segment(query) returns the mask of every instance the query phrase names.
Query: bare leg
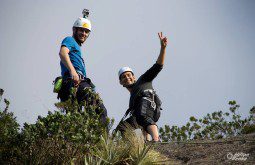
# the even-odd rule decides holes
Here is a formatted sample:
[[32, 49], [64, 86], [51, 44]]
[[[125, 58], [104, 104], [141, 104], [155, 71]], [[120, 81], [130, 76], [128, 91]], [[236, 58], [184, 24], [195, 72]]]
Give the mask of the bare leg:
[[158, 129], [156, 125], [151, 125], [147, 126], [147, 129], [149, 133], [152, 137], [153, 141], [159, 141], [159, 138]]
[[150, 141], [151, 137], [150, 134], [149, 134], [144, 130], [142, 130], [143, 134], [144, 137], [146, 141]]

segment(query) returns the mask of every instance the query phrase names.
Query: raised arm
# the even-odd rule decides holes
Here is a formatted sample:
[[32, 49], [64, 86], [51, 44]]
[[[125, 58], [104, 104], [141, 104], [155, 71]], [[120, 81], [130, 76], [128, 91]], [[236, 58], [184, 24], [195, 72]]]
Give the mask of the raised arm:
[[161, 48], [160, 53], [156, 62], [156, 64], [155, 64], [140, 77], [142, 79], [140, 80], [146, 81], [148, 82], [153, 80], [158, 74], [162, 69], [163, 67], [166, 51], [167, 42], [167, 38], [165, 36], [164, 38], [161, 31], [160, 33], [158, 33], [159, 38], [160, 40]]
[[168, 41], [167, 37], [163, 36], [162, 32], [158, 33], [158, 34], [160, 41], [161, 46], [160, 53], [156, 62], [157, 64], [162, 65], [164, 64], [164, 61], [166, 52], [166, 48]]

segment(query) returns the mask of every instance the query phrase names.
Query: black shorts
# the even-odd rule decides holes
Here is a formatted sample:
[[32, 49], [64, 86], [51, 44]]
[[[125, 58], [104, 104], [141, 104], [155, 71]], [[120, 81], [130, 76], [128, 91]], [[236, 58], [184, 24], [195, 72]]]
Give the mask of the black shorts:
[[148, 132], [147, 130], [147, 126], [152, 125], [156, 125], [156, 121], [155, 123], [151, 118], [147, 117], [139, 116], [141, 115], [135, 116], [133, 115], [131, 116], [125, 120], [121, 122], [120, 123], [118, 127], [118, 130], [122, 132], [122, 133], [125, 132], [126, 129], [142, 129], [146, 131], [147, 132]]
[[136, 103], [137, 103], [135, 107], [136, 107], [134, 111], [134, 116], [136, 116], [137, 123], [142, 126], [146, 128], [149, 125], [156, 125], [156, 123], [158, 120], [160, 116], [160, 107], [158, 107], [155, 105], [153, 106], [152, 102], [147, 98], [145, 97], [141, 97], [143, 98], [139, 98]]

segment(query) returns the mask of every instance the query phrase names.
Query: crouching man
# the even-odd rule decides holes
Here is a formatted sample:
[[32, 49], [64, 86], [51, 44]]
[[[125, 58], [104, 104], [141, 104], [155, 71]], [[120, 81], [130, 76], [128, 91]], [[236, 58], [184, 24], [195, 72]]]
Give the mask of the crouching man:
[[119, 79], [120, 84], [127, 89], [130, 93], [129, 108], [125, 116], [130, 112], [131, 116], [127, 119], [121, 121], [117, 129], [123, 133], [127, 129], [127, 125], [134, 129], [141, 128], [147, 141], [151, 135], [153, 141], [159, 141], [159, 137], [158, 128], [156, 124], [160, 116], [161, 102], [158, 96], [152, 86], [152, 82], [161, 70], [162, 70], [164, 62], [167, 43], [168, 42], [167, 38], [162, 35], [161, 31], [158, 35], [160, 40], [161, 48], [160, 53], [157, 60], [155, 64], [141, 76], [139, 77], [137, 81], [131, 68], [127, 67], [121, 68], [118, 73]]

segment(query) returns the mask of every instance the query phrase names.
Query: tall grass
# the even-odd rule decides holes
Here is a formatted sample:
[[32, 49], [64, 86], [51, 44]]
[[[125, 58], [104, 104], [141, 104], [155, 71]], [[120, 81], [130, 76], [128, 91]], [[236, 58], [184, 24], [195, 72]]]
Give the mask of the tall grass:
[[130, 129], [125, 134], [122, 138], [119, 133], [115, 136], [108, 136], [106, 135], [101, 137], [100, 143], [97, 146], [94, 151], [85, 157], [85, 164], [90, 165], [90, 164], [95, 165], [113, 164], [142, 165], [158, 164], [158, 162], [162, 162], [162, 160], [166, 159], [161, 154], [157, 152], [152, 149], [152, 144], [148, 145], [144, 143], [144, 139], [141, 134], [140, 136]]

